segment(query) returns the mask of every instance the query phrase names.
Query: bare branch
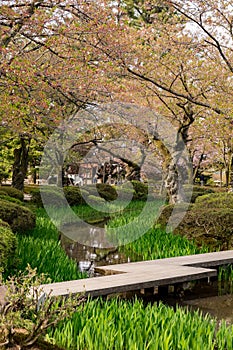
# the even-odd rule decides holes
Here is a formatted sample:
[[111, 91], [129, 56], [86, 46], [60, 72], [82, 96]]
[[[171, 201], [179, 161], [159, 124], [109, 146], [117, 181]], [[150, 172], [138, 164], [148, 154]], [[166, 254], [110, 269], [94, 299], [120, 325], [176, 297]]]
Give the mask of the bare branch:
[[175, 96], [178, 97], [185, 99], [190, 102], [196, 105], [200, 106], [205, 107], [212, 110], [218, 114], [224, 114], [224, 113], [221, 109], [217, 108], [214, 107], [207, 103], [205, 103], [182, 93], [174, 90], [167, 87], [163, 84], [144, 75], [137, 72], [133, 70], [129, 67], [127, 67], [127, 71], [133, 75], [141, 79], [142, 81], [146, 81], [154, 85], [158, 88], [170, 93]]

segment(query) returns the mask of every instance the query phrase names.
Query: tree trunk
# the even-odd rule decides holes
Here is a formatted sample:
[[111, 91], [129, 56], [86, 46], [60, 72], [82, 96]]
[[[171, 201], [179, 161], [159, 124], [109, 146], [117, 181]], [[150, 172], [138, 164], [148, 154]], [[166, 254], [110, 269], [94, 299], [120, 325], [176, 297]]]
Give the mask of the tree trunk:
[[201, 166], [201, 164], [204, 158], [204, 151], [203, 151], [199, 158], [197, 163], [193, 170], [193, 174], [192, 179], [193, 179], [193, 183], [195, 183], [196, 177], [197, 179], [198, 172]]
[[230, 187], [229, 186], [230, 180], [230, 172], [229, 167], [228, 165], [225, 169], [226, 183], [226, 188]]
[[154, 136], [154, 141], [156, 146], [160, 151], [162, 155], [163, 159], [163, 166], [162, 164], [163, 172], [163, 182], [161, 192], [163, 188], [166, 190], [169, 202], [169, 204], [174, 204], [183, 202], [186, 198], [184, 192], [182, 188], [183, 183], [187, 182], [190, 177], [189, 170], [186, 165], [179, 161], [183, 159], [184, 143], [179, 141], [183, 139], [181, 134], [177, 134], [176, 139], [173, 143], [168, 149], [162, 141], [155, 137]]
[[[194, 121], [194, 113], [192, 109], [192, 105], [188, 102], [187, 106], [183, 105], [179, 105], [184, 111], [183, 119], [180, 123], [179, 129], [174, 133], [172, 126], [170, 132], [162, 122], [160, 128], [158, 127], [159, 132], [151, 130], [151, 132], [155, 144], [160, 151], [163, 157], [163, 178], [164, 180], [162, 186], [167, 192], [169, 200], [169, 204], [183, 203], [186, 199], [186, 197], [183, 188], [184, 183], [192, 184], [192, 172], [191, 165], [185, 151], [185, 149], [189, 139], [189, 129]], [[162, 139], [168, 139], [169, 150], [163, 141]]]
[[232, 190], [233, 188], [233, 154], [231, 157], [229, 169], [229, 185]]
[[20, 136], [20, 148], [14, 150], [14, 162], [13, 166], [12, 185], [13, 187], [23, 191], [24, 187], [24, 181], [27, 173], [28, 165], [28, 159], [30, 144], [31, 138], [27, 136], [28, 137], [23, 136]]
[[167, 160], [165, 164], [164, 173], [164, 186], [167, 192], [169, 200], [169, 204], [182, 203], [185, 199], [184, 193], [182, 189], [182, 180], [180, 175], [178, 171], [178, 166], [176, 160], [171, 157], [169, 161]]

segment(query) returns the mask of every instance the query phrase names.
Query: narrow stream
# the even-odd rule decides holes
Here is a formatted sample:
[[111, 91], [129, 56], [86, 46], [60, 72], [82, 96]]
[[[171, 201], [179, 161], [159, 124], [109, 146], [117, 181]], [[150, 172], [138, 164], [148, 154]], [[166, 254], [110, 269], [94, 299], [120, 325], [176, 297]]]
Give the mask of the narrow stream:
[[[75, 242], [67, 238], [63, 235], [61, 235], [61, 243], [63, 248], [66, 252], [69, 257], [76, 260], [79, 270], [83, 272], [87, 272], [89, 277], [95, 277], [94, 268], [98, 266], [110, 265], [120, 263], [124, 263], [132, 261], [131, 257], [125, 255], [119, 252], [117, 248], [104, 248], [96, 246], [92, 246], [92, 247]], [[101, 236], [105, 233], [104, 229], [100, 227], [95, 227], [95, 235]]]

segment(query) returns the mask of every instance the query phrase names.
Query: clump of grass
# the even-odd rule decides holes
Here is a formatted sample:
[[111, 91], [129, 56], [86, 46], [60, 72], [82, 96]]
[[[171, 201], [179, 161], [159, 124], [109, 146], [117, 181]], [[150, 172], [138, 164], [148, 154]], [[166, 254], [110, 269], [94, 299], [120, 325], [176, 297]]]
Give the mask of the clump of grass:
[[82, 307], [78, 309], [71, 319], [65, 321], [49, 332], [48, 337], [50, 340], [66, 349], [84, 349], [93, 350], [98, 349], [102, 350], [106, 349], [111, 350], [133, 349], [138, 350], [146, 349], [157, 350], [165, 350], [176, 349], [185, 350], [189, 349], [196, 350], [231, 349], [233, 338], [233, 326], [228, 327], [223, 322], [218, 328], [216, 320], [212, 320], [208, 315], [204, 316], [198, 311], [192, 313], [179, 307], [175, 310], [161, 303], [144, 306], [142, 302], [136, 299], [133, 301], [127, 301], [114, 298], [107, 302], [101, 299], [89, 301]]
[[[122, 215], [115, 215], [107, 224], [107, 229], [111, 237], [115, 233], [113, 229], [121, 228], [121, 230], [115, 230], [119, 234], [115, 237], [115, 241], [121, 246], [120, 250], [126, 254], [133, 257], [137, 256], [139, 260], [147, 260], [164, 258], [208, 252], [209, 248], [206, 246], [198, 247], [195, 242], [181, 236], [166, 232], [162, 229], [156, 228], [154, 224], [156, 220], [156, 211], [159, 212], [160, 203], [156, 202], [153, 206], [149, 207], [143, 215], [139, 217], [140, 214], [143, 209], [143, 202], [138, 201], [130, 203], [128, 210], [123, 211]], [[126, 239], [131, 243], [124, 244]], [[148, 226], [148, 230], [144, 228]]]
[[220, 294], [225, 293], [233, 293], [233, 267], [230, 263], [229, 265], [220, 267], [218, 273], [218, 282], [219, 292]]
[[[192, 241], [182, 236], [168, 233], [164, 230], [157, 228], [153, 225], [155, 221], [153, 208], [151, 214], [148, 209], [147, 215], [144, 216], [143, 219], [137, 220], [137, 215], [142, 209], [137, 202], [134, 212], [129, 211], [123, 212], [123, 215], [115, 217], [108, 222], [107, 227], [111, 235], [111, 229], [114, 228], [122, 227], [121, 235], [117, 236], [121, 251], [130, 256], [137, 256], [139, 260], [148, 260], [195, 254], [208, 252], [209, 248], [206, 246], [199, 247]], [[142, 234], [140, 233], [145, 232], [145, 226], [148, 224], [149, 220], [152, 220], [152, 227], [148, 229], [146, 233]], [[124, 245], [124, 234], [129, 239], [130, 237], [131, 242]], [[132, 225], [127, 225], [131, 222], [135, 223]]]
[[184, 237], [177, 235], [173, 235], [172, 233], [168, 233], [163, 230], [155, 228], [151, 228], [148, 232], [135, 241], [132, 242], [121, 248], [124, 252], [130, 254], [137, 255], [139, 260], [149, 260], [167, 258], [171, 257], [188, 255], [208, 252], [209, 248], [205, 246], [201, 247], [196, 246], [195, 242], [189, 240]]
[[68, 257], [58, 241], [56, 242], [52, 240], [43, 239], [39, 238], [27, 237], [19, 237], [18, 244], [18, 254], [19, 258], [18, 269], [23, 271], [27, 266], [28, 263], [32, 268], [36, 268], [38, 274], [45, 273], [49, 278], [53, 282], [57, 282], [69, 280], [79, 279], [85, 277], [82, 273], [78, 271], [77, 264], [74, 260], [72, 260]]
[[10, 271], [7, 271], [7, 274], [16, 274], [20, 271], [24, 271], [29, 264], [32, 268], [36, 268], [38, 274], [45, 273], [48, 277], [48, 281], [57, 282], [68, 280], [79, 279], [87, 276], [79, 271], [78, 272], [77, 263], [68, 257], [58, 241], [59, 234], [58, 230], [41, 208], [37, 213], [36, 227], [32, 230], [23, 235], [24, 234], [17, 235], [18, 244], [16, 253], [18, 262], [16, 267]]
[[134, 203], [133, 207], [129, 206], [123, 211], [121, 215], [117, 215], [110, 220], [107, 224], [107, 230], [111, 240], [115, 242], [115, 245], [121, 246], [125, 245], [129, 242], [134, 241], [146, 233], [150, 228], [154, 226], [155, 221], [159, 211], [160, 203], [159, 201], [156, 201], [152, 204], [150, 201], [150, 205], [143, 203], [138, 202]]

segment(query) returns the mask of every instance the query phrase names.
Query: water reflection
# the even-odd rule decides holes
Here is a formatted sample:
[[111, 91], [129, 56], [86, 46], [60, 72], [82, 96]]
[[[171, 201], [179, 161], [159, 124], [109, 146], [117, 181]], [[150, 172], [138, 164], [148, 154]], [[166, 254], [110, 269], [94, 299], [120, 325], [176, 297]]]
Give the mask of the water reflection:
[[[224, 320], [229, 324], [233, 324], [233, 295], [232, 282], [218, 282], [216, 279], [211, 282], [199, 281], [195, 283], [191, 283], [188, 289], [184, 290], [182, 296], [178, 295], [169, 296], [164, 298], [163, 301], [169, 305], [175, 307], [179, 305], [183, 307], [186, 307], [190, 310], [200, 310], [204, 314], [208, 314], [215, 318], [220, 322]], [[183, 286], [186, 284], [184, 282]]]
[[[64, 249], [69, 257], [76, 260], [79, 270], [83, 272], [86, 271], [90, 277], [95, 276], [94, 269], [97, 266], [112, 265], [110, 264], [125, 263], [131, 261], [130, 257], [123, 254], [118, 251], [118, 248], [112, 247], [107, 248], [103, 248], [102, 244], [97, 244], [97, 240], [95, 245], [84, 245], [77, 242], [71, 240], [62, 234], [61, 234], [60, 238], [63, 249]], [[104, 234], [105, 230], [100, 227], [95, 227], [95, 236], [98, 235], [105, 239]], [[105, 240], [104, 247], [106, 247], [106, 240]], [[92, 243], [95, 241], [93, 239]]]
[[227, 323], [228, 324], [233, 324], [233, 295], [227, 294], [229, 295], [216, 296], [212, 296], [190, 300], [185, 302], [185, 305], [194, 309], [200, 309], [203, 311], [202, 312], [210, 314], [213, 317], [220, 321], [224, 319]]
[[84, 222], [78, 223], [80, 224], [74, 223], [66, 224], [62, 226], [62, 232], [65, 232], [67, 237], [75, 242], [82, 242], [81, 246], [82, 245], [102, 249], [106, 248], [109, 249], [114, 249], [114, 245], [111, 241], [109, 237], [108, 236], [107, 238], [105, 226], [104, 228], [105, 221], [103, 221], [97, 226], [90, 225]]

